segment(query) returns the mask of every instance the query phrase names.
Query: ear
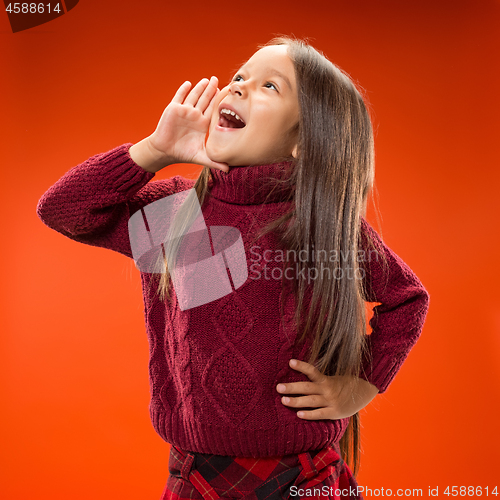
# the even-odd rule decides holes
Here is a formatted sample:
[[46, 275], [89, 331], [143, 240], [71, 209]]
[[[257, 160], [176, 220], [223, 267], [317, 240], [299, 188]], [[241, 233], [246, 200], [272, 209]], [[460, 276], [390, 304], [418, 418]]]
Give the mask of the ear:
[[296, 159], [297, 157], [298, 148], [297, 144], [296, 144], [293, 149], [292, 152], [292, 157]]

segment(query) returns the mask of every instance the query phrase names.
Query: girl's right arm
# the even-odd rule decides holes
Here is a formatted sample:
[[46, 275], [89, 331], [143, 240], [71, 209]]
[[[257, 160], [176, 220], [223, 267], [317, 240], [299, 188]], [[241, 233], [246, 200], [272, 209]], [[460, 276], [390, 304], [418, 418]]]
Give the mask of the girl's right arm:
[[148, 172], [134, 162], [129, 155], [129, 149], [132, 144], [128, 143], [107, 152], [96, 155], [71, 169], [52, 186], [48, 190], [38, 202], [37, 213], [41, 220], [49, 227], [78, 242], [111, 249], [130, 257], [132, 256], [128, 232], [128, 220], [133, 213], [149, 203], [173, 193], [188, 188], [181, 185], [188, 180], [177, 176], [170, 179], [146, 184], [154, 177], [154, 173]]
[[213, 162], [207, 156], [205, 150], [205, 138], [214, 104], [214, 98], [217, 94], [217, 79], [213, 78], [210, 82], [205, 79], [200, 82], [188, 93], [190, 86], [189, 81], [183, 84], [165, 110], [155, 131], [152, 135], [135, 145], [128, 143], [107, 152], [96, 155], [70, 170], [43, 195], [37, 206], [37, 214], [45, 224], [72, 239], [86, 244], [108, 248], [132, 257], [128, 231], [128, 221], [131, 215], [149, 203], [192, 187], [193, 182], [180, 176], [149, 183], [157, 171], [173, 163], [194, 163], [227, 170], [227, 165]]

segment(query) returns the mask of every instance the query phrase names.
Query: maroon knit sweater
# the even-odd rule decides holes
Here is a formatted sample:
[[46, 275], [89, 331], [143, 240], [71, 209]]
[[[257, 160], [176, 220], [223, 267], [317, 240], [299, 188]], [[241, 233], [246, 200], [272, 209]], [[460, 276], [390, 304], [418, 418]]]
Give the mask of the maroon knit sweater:
[[[269, 199], [264, 177], [282, 175], [284, 163], [249, 167], [233, 167], [228, 174], [212, 168], [211, 194], [203, 204], [202, 212], [207, 226], [232, 226], [241, 232], [248, 262], [253, 262], [253, 269], [244, 285], [220, 299], [185, 310], [180, 309], [175, 293], [169, 303], [159, 301], [151, 284], [152, 274], [141, 272], [145, 310], [145, 319], [150, 348], [151, 419], [155, 429], [164, 440], [182, 449], [201, 453], [254, 457], [277, 456], [317, 449], [341, 439], [350, 419], [306, 421], [296, 417], [296, 410], [284, 406], [276, 389], [277, 384], [309, 379], [288, 366], [290, 358], [305, 359], [311, 341], [296, 345], [297, 330], [289, 319], [293, 316], [294, 299], [288, 300], [283, 319], [279, 313], [279, 302], [283, 289], [282, 279], [255, 279], [264, 262], [257, 263], [249, 250], [250, 240], [261, 227], [284, 213], [290, 206], [279, 189], [274, 191]], [[111, 249], [132, 258], [128, 227], [128, 220], [136, 211], [157, 200], [193, 187], [194, 181], [178, 176], [149, 183], [154, 176], [137, 165], [127, 152], [132, 144], [128, 143], [104, 153], [96, 155], [70, 170], [43, 195], [38, 204], [37, 214], [45, 224], [66, 236], [79, 242]], [[363, 377], [384, 393], [420, 335], [428, 307], [428, 293], [410, 268], [382, 242], [375, 232], [363, 218], [361, 231], [368, 231], [383, 247], [389, 266], [385, 274], [379, 261], [370, 262], [366, 279], [371, 293], [370, 302], [381, 302], [371, 323], [372, 331], [367, 340], [371, 350], [372, 363], [365, 361]], [[272, 233], [258, 240], [261, 256], [265, 250], [276, 251], [277, 241]]]

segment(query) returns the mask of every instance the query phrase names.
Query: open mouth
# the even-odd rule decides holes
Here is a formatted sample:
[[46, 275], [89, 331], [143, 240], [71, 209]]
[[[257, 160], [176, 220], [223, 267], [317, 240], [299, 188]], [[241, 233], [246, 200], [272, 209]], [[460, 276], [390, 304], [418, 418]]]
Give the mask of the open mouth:
[[223, 128], [244, 128], [246, 125], [242, 118], [237, 114], [235, 112], [225, 108], [220, 109], [220, 115], [218, 125]]

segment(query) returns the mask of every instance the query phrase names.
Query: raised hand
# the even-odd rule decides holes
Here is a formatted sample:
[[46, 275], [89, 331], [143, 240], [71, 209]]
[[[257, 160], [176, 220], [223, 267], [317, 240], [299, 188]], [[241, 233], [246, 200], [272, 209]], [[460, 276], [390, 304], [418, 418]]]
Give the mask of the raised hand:
[[209, 127], [213, 109], [219, 91], [217, 87], [218, 81], [215, 76], [209, 80], [204, 78], [191, 89], [191, 83], [187, 81], [180, 86], [171, 102], [165, 109], [154, 133], [145, 139], [150, 155], [158, 159], [153, 171], [157, 171], [164, 166], [174, 163], [192, 163], [220, 169], [226, 172], [230, 170], [226, 163], [214, 162], [206, 155], [205, 140]]
[[[281, 399], [284, 405], [294, 408], [317, 408], [313, 410], [296, 412], [298, 417], [307, 420], [334, 419], [342, 419], [352, 416], [368, 404], [378, 394], [378, 389], [367, 381], [357, 378], [345, 376], [328, 376], [323, 374], [314, 366], [306, 362], [292, 359], [289, 365], [294, 369], [307, 375], [311, 382], [299, 382], [283, 384], [278, 384], [277, 391], [282, 394], [287, 394]], [[304, 395], [300, 397], [291, 397], [288, 395], [300, 395]], [[340, 392], [344, 388], [348, 390]]]

